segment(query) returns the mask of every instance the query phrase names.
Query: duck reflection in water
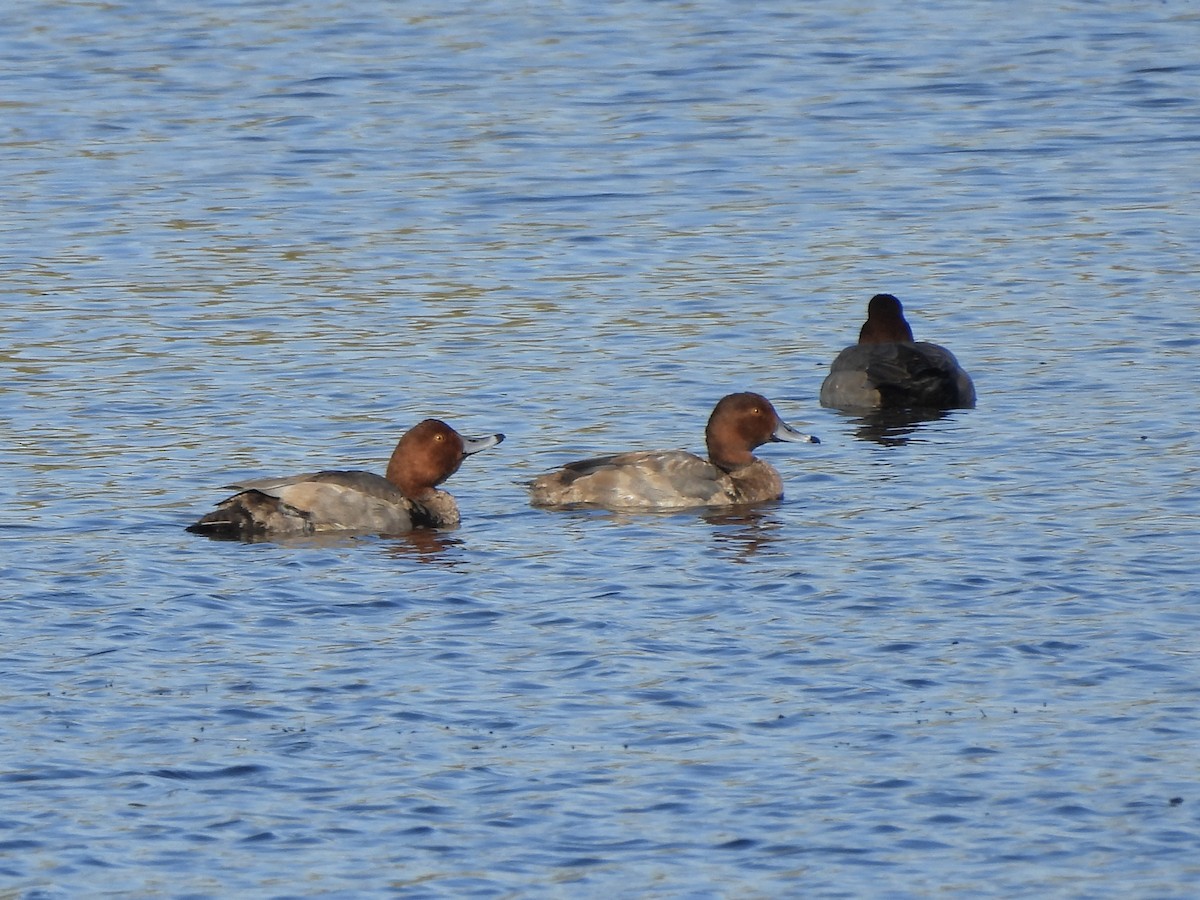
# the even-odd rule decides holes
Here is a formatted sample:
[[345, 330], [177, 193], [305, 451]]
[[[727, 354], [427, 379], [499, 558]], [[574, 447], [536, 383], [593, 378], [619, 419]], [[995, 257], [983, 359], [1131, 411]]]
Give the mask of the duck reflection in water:
[[396, 535], [378, 535], [370, 532], [354, 531], [332, 531], [301, 535], [280, 535], [261, 534], [238, 538], [232, 537], [209, 536], [218, 541], [233, 541], [245, 544], [267, 544], [295, 550], [322, 550], [357, 547], [375, 544], [389, 557], [410, 559], [452, 567], [458, 563], [459, 557], [448, 552], [464, 546], [464, 541], [451, 532], [427, 528], [420, 528]]
[[728, 550], [733, 561], [745, 562], [779, 539], [783, 523], [771, 513], [770, 508], [757, 507], [753, 508], [705, 510], [702, 515], [703, 520], [713, 526], [712, 537], [714, 545], [723, 550]]
[[463, 548], [465, 541], [454, 533], [431, 529], [415, 529], [403, 535], [385, 536], [380, 539], [388, 555], [398, 558], [414, 558], [420, 561], [452, 567], [458, 563], [460, 558], [447, 552]]
[[920, 431], [926, 425], [952, 415], [951, 410], [925, 409], [907, 409], [881, 410], [857, 416], [848, 417], [854, 426], [854, 437], [860, 440], [872, 442], [885, 446], [902, 446], [913, 440], [919, 440]]

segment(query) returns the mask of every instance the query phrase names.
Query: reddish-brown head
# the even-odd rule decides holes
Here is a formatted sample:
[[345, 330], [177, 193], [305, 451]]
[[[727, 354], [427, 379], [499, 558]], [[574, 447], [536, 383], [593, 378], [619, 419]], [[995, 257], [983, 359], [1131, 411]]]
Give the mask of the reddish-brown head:
[[727, 471], [750, 464], [754, 459], [752, 450], [770, 441], [784, 441], [820, 443], [816, 437], [802, 434], [783, 422], [770, 402], [760, 394], [748, 392], [726, 395], [716, 405], [706, 427], [706, 443], [710, 460], [718, 467]]
[[386, 471], [386, 478], [408, 497], [415, 500], [427, 499], [435, 488], [446, 480], [458, 470], [466, 456], [502, 442], [505, 435], [497, 434], [478, 439], [466, 439], [443, 421], [431, 418], [424, 420], [403, 435], [393, 452]]
[[906, 342], [914, 342], [914, 337], [912, 331], [904, 316], [902, 306], [898, 298], [890, 294], [877, 294], [869, 301], [867, 319], [860, 332], [858, 344], [868, 344]]

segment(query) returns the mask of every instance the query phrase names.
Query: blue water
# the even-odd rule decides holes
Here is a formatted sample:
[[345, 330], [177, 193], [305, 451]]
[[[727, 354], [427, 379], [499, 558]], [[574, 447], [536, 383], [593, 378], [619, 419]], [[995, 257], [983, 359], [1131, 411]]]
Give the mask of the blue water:
[[[1200, 888], [1200, 612], [1198, 419], [1200, 15], [1188, 2], [997, 4], [626, 2], [612, 4], [150, 3], [87, 4], [28, 0], [0, 20], [0, 365], [0, 493], [0, 894], [24, 898], [119, 896], [1193, 897]], [[400, 433], [431, 414], [470, 434], [505, 431], [505, 445], [470, 459], [450, 482], [465, 521], [451, 533], [248, 545], [211, 542], [182, 531], [240, 477], [383, 464]], [[751, 512], [644, 516], [531, 510], [520, 482], [579, 455], [634, 448], [701, 447], [706, 414], [723, 393], [758, 389], [822, 444], [763, 447], [785, 478], [786, 499]], [[833, 356], [856, 336], [869, 296], [885, 289], [903, 299], [918, 337], [948, 345], [975, 379], [980, 406], [932, 421], [882, 426], [818, 407], [816, 393]]]

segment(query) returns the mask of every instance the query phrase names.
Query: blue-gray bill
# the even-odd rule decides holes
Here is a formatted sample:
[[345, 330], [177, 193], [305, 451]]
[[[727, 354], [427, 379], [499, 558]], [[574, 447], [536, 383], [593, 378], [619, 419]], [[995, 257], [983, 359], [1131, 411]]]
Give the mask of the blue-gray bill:
[[771, 440], [775, 442], [798, 442], [819, 444], [820, 440], [817, 436], [803, 433], [784, 422], [780, 421], [771, 435]]

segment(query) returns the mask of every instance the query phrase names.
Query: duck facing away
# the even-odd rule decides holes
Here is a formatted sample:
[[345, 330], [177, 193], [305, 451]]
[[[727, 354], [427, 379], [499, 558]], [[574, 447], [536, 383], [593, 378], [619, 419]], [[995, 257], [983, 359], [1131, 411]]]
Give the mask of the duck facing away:
[[821, 406], [845, 409], [949, 409], [974, 407], [976, 397], [973, 382], [949, 350], [936, 344], [915, 341], [899, 300], [891, 294], [877, 294], [868, 303], [868, 317], [860, 332], [858, 343], [844, 349], [835, 359], [820, 391]]
[[185, 530], [214, 537], [247, 540], [275, 537], [293, 537], [333, 531], [355, 531], [389, 535], [403, 533], [419, 527], [442, 528], [456, 526], [461, 518], [453, 496], [436, 488], [456, 472], [467, 456], [503, 442], [503, 433], [476, 439], [465, 438], [443, 421], [427, 418], [404, 434], [393, 451], [384, 476], [364, 471], [330, 470], [295, 476], [255, 480], [229, 486], [238, 491]]
[[768, 463], [754, 457], [752, 450], [769, 441], [820, 443], [818, 438], [800, 433], [782, 420], [770, 402], [760, 394], [746, 392], [727, 395], [718, 402], [706, 424], [707, 460], [683, 450], [625, 452], [573, 462], [557, 470], [538, 476], [530, 485], [532, 505], [544, 507], [572, 507], [589, 506], [620, 510], [696, 508], [745, 504], [777, 500], [784, 494], [780, 474]]

